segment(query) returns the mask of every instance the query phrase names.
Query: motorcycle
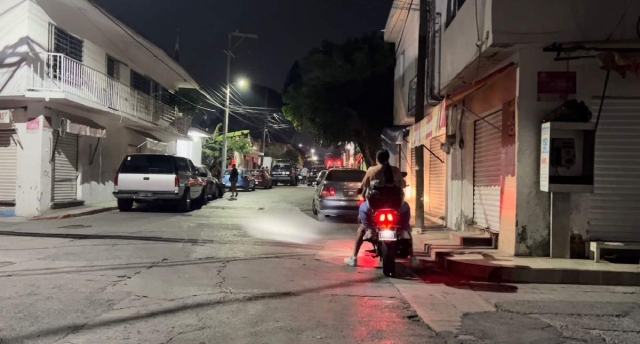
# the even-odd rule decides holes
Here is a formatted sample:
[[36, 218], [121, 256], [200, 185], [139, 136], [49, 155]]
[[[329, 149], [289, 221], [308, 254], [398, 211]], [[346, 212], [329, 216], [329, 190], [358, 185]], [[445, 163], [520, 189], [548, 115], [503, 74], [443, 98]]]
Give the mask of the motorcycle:
[[[373, 245], [373, 249], [366, 251], [372, 254], [374, 258], [380, 258], [382, 265], [383, 274], [388, 277], [393, 277], [395, 274], [395, 262], [396, 258], [409, 258], [412, 246], [412, 237], [408, 232], [409, 228], [404, 228], [398, 210], [402, 204], [403, 199], [397, 200], [381, 200], [373, 201], [370, 197], [369, 204], [373, 211], [373, 216], [369, 222], [371, 228], [367, 228], [363, 240], [369, 242]], [[403, 172], [403, 178], [406, 177], [406, 172]]]

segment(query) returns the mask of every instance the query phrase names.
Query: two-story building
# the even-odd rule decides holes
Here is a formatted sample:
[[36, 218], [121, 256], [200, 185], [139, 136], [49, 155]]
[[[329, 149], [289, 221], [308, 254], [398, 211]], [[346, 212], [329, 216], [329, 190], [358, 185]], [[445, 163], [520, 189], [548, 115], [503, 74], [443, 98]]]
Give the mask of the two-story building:
[[[394, 121], [397, 126], [410, 125], [409, 136], [404, 141], [405, 163], [412, 176], [424, 173], [425, 190], [408, 190], [407, 195], [424, 197], [426, 217], [453, 230], [485, 230], [498, 234], [498, 249], [516, 255], [571, 257], [570, 242], [608, 241], [625, 242], [640, 240], [640, 80], [637, 75], [640, 47], [638, 28], [640, 2], [634, 1], [567, 0], [428, 0], [427, 71], [425, 119], [418, 123], [414, 121], [420, 10], [420, 0], [403, 0], [403, 6], [395, 5], [391, 10], [385, 30], [385, 39], [396, 44], [397, 58]], [[548, 141], [541, 127], [544, 118], [573, 99], [591, 109], [591, 119], [581, 124], [569, 123]], [[416, 166], [412, 157], [416, 149], [424, 149], [424, 166]], [[542, 186], [548, 180], [567, 181], [570, 186], [546, 188]], [[548, 143], [563, 158], [549, 161]]]
[[112, 201], [114, 176], [124, 156], [136, 152], [175, 152], [175, 141], [186, 138], [191, 119], [177, 112], [174, 92], [180, 88], [199, 88], [192, 77], [175, 61], [162, 50], [88, 0], [4, 0], [0, 4], [0, 89], [0, 203], [14, 205], [17, 216], [36, 216], [51, 208]]

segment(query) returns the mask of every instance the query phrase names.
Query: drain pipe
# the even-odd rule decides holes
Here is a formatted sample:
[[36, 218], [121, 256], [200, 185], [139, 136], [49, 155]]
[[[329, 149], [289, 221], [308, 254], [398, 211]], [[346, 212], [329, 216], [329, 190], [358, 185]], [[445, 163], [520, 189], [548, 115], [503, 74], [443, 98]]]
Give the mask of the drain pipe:
[[427, 77], [427, 101], [430, 106], [436, 106], [445, 98], [435, 92], [435, 60], [436, 38], [435, 40], [436, 32], [435, 28], [436, 22], [436, 15], [437, 17], [435, 0], [430, 0], [428, 3], [428, 59], [429, 63]]

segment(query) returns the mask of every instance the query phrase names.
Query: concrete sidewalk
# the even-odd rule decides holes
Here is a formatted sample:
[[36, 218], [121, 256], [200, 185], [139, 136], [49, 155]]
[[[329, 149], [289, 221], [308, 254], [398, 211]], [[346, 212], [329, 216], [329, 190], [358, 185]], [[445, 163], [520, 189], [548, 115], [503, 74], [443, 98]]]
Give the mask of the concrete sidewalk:
[[51, 209], [38, 216], [32, 218], [18, 217], [14, 216], [10, 217], [0, 217], [0, 222], [22, 222], [32, 220], [47, 220], [62, 219], [78, 217], [102, 213], [110, 211], [117, 210], [117, 204], [114, 200], [114, 202], [101, 203], [97, 204], [66, 208], [56, 209]]
[[[479, 281], [494, 282], [563, 284], [640, 286], [640, 265], [634, 264], [618, 264], [602, 261], [596, 264], [593, 260], [579, 259], [565, 259], [534, 257], [515, 257], [504, 252], [487, 247], [464, 247], [459, 245], [459, 240], [451, 240], [452, 236], [464, 236], [468, 239], [479, 239], [478, 233], [439, 231], [432, 231], [414, 236], [414, 250], [426, 264], [436, 263], [442, 268], [450, 272], [472, 278]], [[424, 252], [425, 244], [429, 247], [429, 252]]]

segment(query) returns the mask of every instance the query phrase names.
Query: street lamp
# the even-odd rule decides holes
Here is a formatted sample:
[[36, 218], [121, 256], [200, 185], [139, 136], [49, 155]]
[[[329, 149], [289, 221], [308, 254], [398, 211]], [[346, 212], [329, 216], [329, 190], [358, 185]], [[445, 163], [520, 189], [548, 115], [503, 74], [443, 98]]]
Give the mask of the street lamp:
[[315, 149], [312, 148], [311, 151], [311, 153], [315, 153]]
[[297, 145], [300, 147], [304, 147], [303, 146], [301, 143]]
[[237, 81], [238, 86], [242, 89], [246, 89], [248, 87], [249, 83], [249, 82], [246, 78], [242, 78]]
[[[248, 34], [240, 33], [237, 31], [228, 34], [228, 47], [225, 52], [227, 56], [226, 85], [227, 85], [226, 96], [226, 101], [224, 121], [223, 132], [223, 144], [221, 158], [222, 158], [221, 167], [222, 171], [226, 170], [227, 150], [227, 144], [228, 124], [229, 118], [230, 96], [230, 91], [231, 85], [230, 81], [231, 63], [231, 58], [234, 57], [232, 50], [234, 48], [242, 42], [246, 38], [252, 38], [257, 40], [258, 36], [254, 34]], [[232, 46], [233, 37], [240, 37], [240, 41], [237, 42], [236, 45]], [[240, 83], [240, 87], [243, 87]]]

